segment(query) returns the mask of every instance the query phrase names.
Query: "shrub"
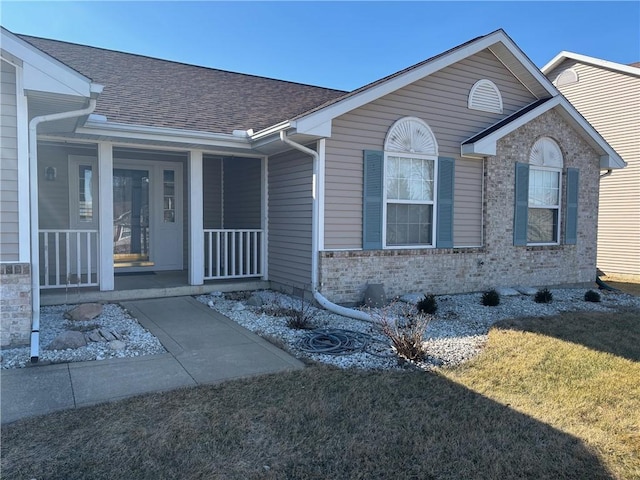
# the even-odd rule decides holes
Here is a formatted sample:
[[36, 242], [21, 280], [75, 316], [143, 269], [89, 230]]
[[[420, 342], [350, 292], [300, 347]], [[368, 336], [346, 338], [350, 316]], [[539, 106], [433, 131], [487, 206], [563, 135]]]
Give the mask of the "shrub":
[[499, 305], [500, 301], [500, 297], [498, 292], [494, 289], [493, 289], [483, 293], [482, 298], [482, 304], [485, 306], [495, 306]]
[[601, 301], [601, 297], [599, 293], [593, 290], [589, 290], [585, 293], [584, 297], [584, 300], [588, 302], [596, 302], [596, 303]]
[[546, 288], [537, 291], [535, 295], [534, 299], [536, 303], [551, 303], [553, 300], [553, 294]]
[[403, 319], [396, 319], [392, 320], [386, 319], [382, 322], [382, 331], [390, 340], [396, 352], [399, 356], [412, 361], [419, 361], [425, 359], [427, 355], [423, 342], [424, 334], [429, 323], [432, 317], [429, 315], [418, 313], [409, 316]]
[[435, 314], [438, 308], [436, 297], [432, 294], [425, 294], [423, 298], [417, 302], [416, 307], [419, 313], [422, 314], [432, 315]]

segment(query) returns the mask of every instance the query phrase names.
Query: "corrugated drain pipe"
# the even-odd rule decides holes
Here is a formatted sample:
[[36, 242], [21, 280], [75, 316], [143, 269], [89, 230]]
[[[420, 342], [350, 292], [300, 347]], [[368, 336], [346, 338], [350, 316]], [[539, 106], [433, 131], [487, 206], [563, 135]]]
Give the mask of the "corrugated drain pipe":
[[32, 318], [30, 342], [30, 355], [32, 363], [37, 363], [39, 356], [39, 324], [40, 302], [39, 279], [40, 275], [39, 268], [39, 236], [38, 193], [38, 166], [37, 143], [37, 126], [42, 123], [87, 115], [92, 113], [96, 107], [97, 99], [91, 98], [87, 108], [78, 110], [38, 116], [31, 119], [29, 123], [29, 152], [30, 202], [31, 270], [32, 310]]
[[311, 287], [314, 298], [322, 307], [334, 313], [351, 318], [363, 321], [372, 322], [376, 321], [367, 313], [338, 305], [330, 301], [319, 292], [318, 285], [318, 234], [319, 230], [318, 225], [319, 218], [318, 213], [318, 174], [319, 156], [317, 152], [295, 142], [288, 138], [285, 132], [281, 130], [280, 135], [281, 141], [290, 146], [312, 157], [313, 161], [312, 208], [312, 282]]

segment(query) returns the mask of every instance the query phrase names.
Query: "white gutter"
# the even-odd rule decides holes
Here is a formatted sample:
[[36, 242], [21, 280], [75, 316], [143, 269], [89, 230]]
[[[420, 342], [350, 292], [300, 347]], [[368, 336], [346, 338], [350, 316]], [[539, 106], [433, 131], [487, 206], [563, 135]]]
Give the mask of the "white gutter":
[[319, 156], [317, 152], [295, 142], [288, 138], [285, 132], [281, 130], [280, 135], [281, 141], [295, 149], [300, 151], [312, 157], [313, 161], [312, 208], [312, 269], [311, 290], [316, 301], [325, 309], [343, 316], [369, 322], [375, 322], [375, 320], [367, 313], [341, 306], [330, 301], [319, 292], [318, 287], [318, 261], [319, 251], [318, 247], [319, 243], [318, 234], [320, 230], [318, 223], [319, 216], [318, 183], [318, 172]]
[[92, 113], [96, 107], [97, 100], [93, 98], [89, 100], [89, 106], [83, 109], [39, 116], [31, 119], [29, 123], [29, 176], [30, 180], [29, 191], [30, 215], [31, 249], [31, 274], [32, 308], [31, 350], [30, 355], [32, 363], [37, 363], [39, 355], [39, 324], [40, 302], [39, 279], [40, 275], [39, 268], [39, 232], [38, 177], [37, 132], [38, 125], [42, 123], [82, 116]]

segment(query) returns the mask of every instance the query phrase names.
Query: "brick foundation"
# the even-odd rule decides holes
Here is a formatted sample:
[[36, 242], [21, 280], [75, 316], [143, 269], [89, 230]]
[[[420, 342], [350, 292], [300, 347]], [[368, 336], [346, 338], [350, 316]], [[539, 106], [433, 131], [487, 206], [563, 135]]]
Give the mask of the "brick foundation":
[[30, 265], [23, 263], [2, 263], [0, 267], [0, 346], [24, 345], [29, 343], [31, 328], [31, 282]]
[[[484, 220], [484, 244], [483, 248], [389, 250], [367, 251], [358, 250], [321, 252], [319, 262], [320, 290], [329, 299], [338, 303], [351, 304], [361, 302], [366, 283], [384, 283], [387, 296], [413, 292], [440, 294], [480, 291], [500, 286], [542, 286], [594, 282], [596, 274], [596, 243], [599, 179], [599, 157], [556, 111], [549, 111], [508, 135], [498, 142], [497, 156], [487, 158], [485, 163]], [[563, 173], [563, 195], [561, 215], [560, 245], [546, 246], [513, 246], [514, 174], [516, 162], [528, 162], [529, 153], [536, 140], [543, 136], [554, 138], [561, 147], [564, 158], [564, 169], [571, 167], [580, 169], [580, 189], [578, 205], [578, 240], [576, 245], [564, 245], [565, 176]]]

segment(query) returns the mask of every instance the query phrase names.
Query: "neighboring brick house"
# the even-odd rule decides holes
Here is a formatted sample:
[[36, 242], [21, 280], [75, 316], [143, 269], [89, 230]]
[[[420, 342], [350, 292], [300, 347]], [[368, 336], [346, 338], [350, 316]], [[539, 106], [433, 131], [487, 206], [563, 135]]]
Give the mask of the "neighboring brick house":
[[[407, 292], [456, 293], [507, 285], [539, 286], [594, 281], [596, 273], [596, 222], [600, 171], [624, 167], [624, 162], [501, 29], [351, 92], [340, 91], [234, 73], [51, 40], [17, 35], [2, 29], [2, 119], [12, 124], [4, 129], [3, 147], [2, 246], [2, 293], [16, 302], [21, 293], [8, 287], [4, 276], [28, 273], [31, 315], [36, 331], [41, 289], [93, 288], [97, 298], [111, 299], [115, 272], [185, 271], [184, 283], [194, 294], [219, 282], [260, 280], [274, 288], [307, 287], [320, 299], [347, 304], [360, 302], [367, 283], [383, 283], [389, 295]], [[13, 342], [27, 341], [29, 330], [11, 337]], [[3, 312], [3, 331], [12, 319]]]
[[606, 279], [640, 283], [640, 63], [625, 65], [569, 52], [562, 52], [541, 69], [561, 92], [609, 143], [628, 165], [625, 169], [603, 177], [601, 181], [598, 224], [598, 247], [597, 266]]

